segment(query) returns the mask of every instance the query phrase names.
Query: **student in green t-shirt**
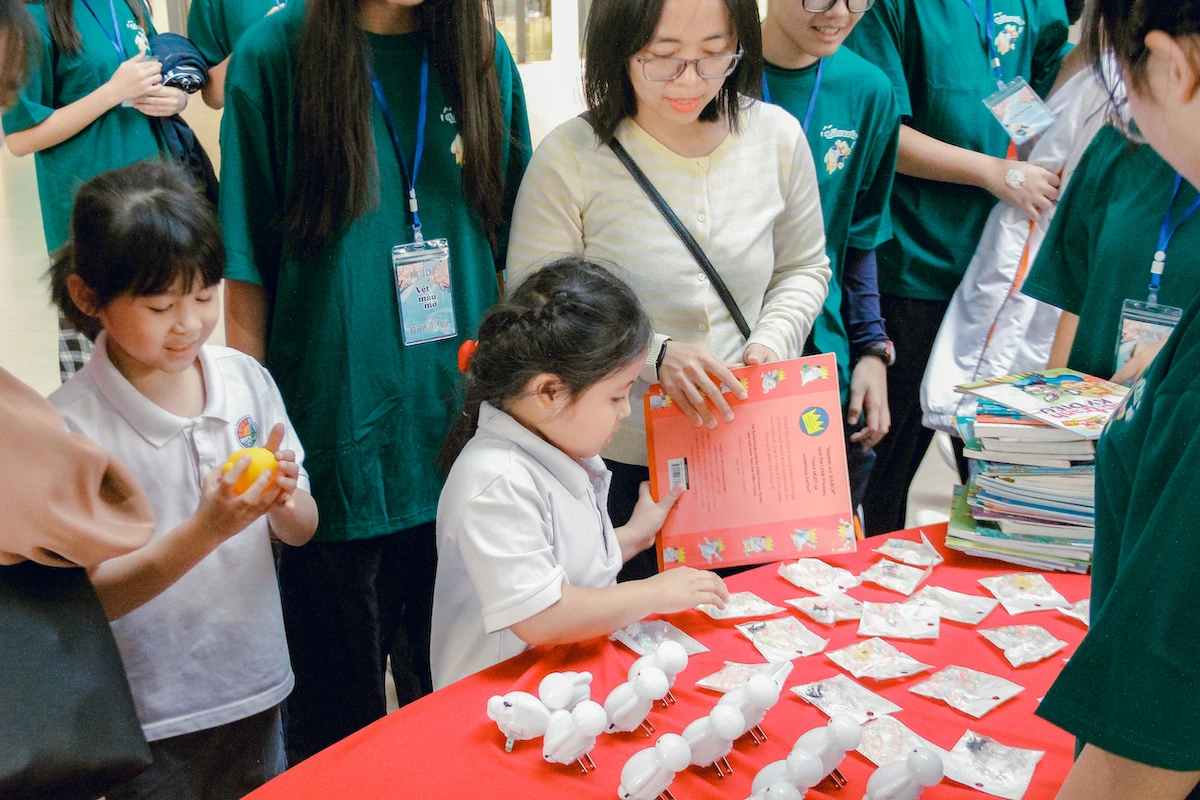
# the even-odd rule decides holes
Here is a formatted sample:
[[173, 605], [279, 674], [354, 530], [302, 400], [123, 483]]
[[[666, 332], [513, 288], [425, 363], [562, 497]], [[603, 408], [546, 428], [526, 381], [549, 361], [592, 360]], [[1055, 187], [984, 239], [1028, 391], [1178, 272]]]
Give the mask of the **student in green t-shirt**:
[[[1200, 620], [1195, 604], [1200, 547], [1195, 521], [1196, 487], [1200, 479], [1200, 432], [1196, 415], [1200, 394], [1200, 298], [1193, 299], [1170, 338], [1109, 423], [1096, 448], [1096, 522], [1089, 631], [1038, 708], [1037, 714], [1077, 736], [1081, 750], [1059, 793], [1058, 800], [1200, 799], [1200, 740], [1195, 727], [1200, 710]], [[1097, 66], [1110, 50], [1120, 66], [1129, 95], [1129, 107], [1142, 136], [1192, 185], [1200, 184], [1200, 1], [1096, 0], [1089, 8], [1083, 41], [1090, 60]], [[1162, 203], [1142, 209], [1136, 216], [1162, 220]], [[1128, 217], [1110, 223], [1124, 230]]]
[[285, 7], [285, 0], [192, 0], [188, 13], [187, 36], [200, 52], [209, 67], [209, 79], [201, 91], [204, 102], [214, 110], [224, 107], [224, 84], [228, 62], [236, 44], [248, 27], [266, 16], [273, 14]]
[[875, 248], [892, 238], [889, 202], [895, 169], [900, 116], [889, 80], [880, 70], [841, 45], [874, 0], [771, 0], [763, 26], [764, 99], [782, 106], [802, 121], [815, 162], [832, 276], [826, 301], [812, 330], [808, 350], [835, 353], [849, 438], [847, 447], [853, 508], [862, 504], [874, 455], [872, 448], [886, 435], [890, 424], [887, 393], [887, 371], [893, 351], [880, 314]]
[[[27, 5], [39, 34], [29, 55], [30, 75], [15, 105], [2, 116], [7, 146], [17, 156], [35, 154], [38, 189], [47, 248], [52, 254], [66, 241], [73, 200], [78, 187], [96, 175], [147, 158], [165, 157], [165, 144], [152, 118], [173, 116], [186, 108], [187, 96], [181, 89], [161, 85], [160, 64], [144, 60], [154, 28], [142, 0], [41, 0]], [[90, 342], [65, 325], [60, 333], [60, 370], [64, 381], [82, 367], [91, 351]]]
[[[229, 64], [222, 134], [221, 218], [227, 251], [226, 328], [229, 343], [262, 360], [274, 374], [304, 448], [322, 523], [304, 554], [285, 553], [280, 564], [281, 593], [297, 687], [289, 699], [289, 754], [293, 764], [384, 715], [384, 663], [390, 653], [401, 704], [430, 691], [429, 636], [436, 558], [434, 520], [443, 477], [434, 462], [460, 401], [457, 348], [474, 335], [482, 313], [496, 301], [513, 200], [531, 148], [523, 92], [513, 59], [494, 27], [491, 5], [470, 0], [400, 5], [386, 0], [327, 0], [302, 6], [294, 3], [249, 28]], [[417, 213], [410, 208], [410, 176], [415, 183]], [[444, 238], [449, 258], [436, 249]]]
[[882, 312], [895, 345], [896, 365], [887, 372], [892, 431], [876, 448], [877, 459], [865, 505], [867, 534], [873, 535], [904, 527], [908, 488], [932, 437], [932, 431], [922, 427], [918, 392], [933, 343], [950, 300], [975, 251], [988, 215], [998, 198], [1036, 217], [1057, 199], [1058, 176], [1033, 164], [1007, 159], [1011, 139], [983, 101], [998, 91], [997, 76], [1007, 84], [1020, 76], [1044, 97], [1055, 81], [1060, 61], [1068, 50], [1065, 0], [879, 0], [855, 28], [846, 45], [883, 70], [891, 79], [902, 118], [896, 179], [891, 204], [895, 238], [877, 248]]
[[[1183, 180], [1176, 191], [1176, 172], [1150, 147], [1132, 147], [1123, 134], [1111, 127], [1101, 129], [1082, 158], [1022, 291], [1037, 299], [1063, 309], [1048, 366], [1064, 366], [1128, 385], [1137, 379], [1161, 347], [1163, 339], [1133, 346], [1142, 314], [1124, 301], [1147, 302], [1164, 215], [1170, 210], [1169, 236], [1156, 304], [1181, 310], [1200, 294], [1200, 218], [1187, 212], [1197, 200], [1197, 191]], [[1123, 332], [1129, 343], [1120, 355], [1116, 345]], [[1143, 324], [1148, 340], [1154, 330]], [[1133, 314], [1122, 313], [1128, 304]], [[1145, 319], [1153, 326], [1154, 314]], [[1155, 326], [1161, 335], [1166, 328]]]

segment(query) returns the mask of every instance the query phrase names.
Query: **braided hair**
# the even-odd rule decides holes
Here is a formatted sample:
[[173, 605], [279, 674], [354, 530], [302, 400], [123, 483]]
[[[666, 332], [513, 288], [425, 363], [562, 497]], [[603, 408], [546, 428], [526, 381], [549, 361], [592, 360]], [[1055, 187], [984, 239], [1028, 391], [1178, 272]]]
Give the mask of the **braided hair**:
[[500, 409], [524, 394], [531, 380], [541, 374], [555, 375], [572, 400], [607, 377], [644, 359], [653, 333], [649, 318], [630, 286], [605, 268], [581, 258], [571, 257], [551, 262], [529, 276], [486, 314], [479, 329], [478, 344], [466, 375], [466, 396], [461, 414], [450, 427], [438, 463], [447, 472], [477, 430], [480, 407], [484, 401]]

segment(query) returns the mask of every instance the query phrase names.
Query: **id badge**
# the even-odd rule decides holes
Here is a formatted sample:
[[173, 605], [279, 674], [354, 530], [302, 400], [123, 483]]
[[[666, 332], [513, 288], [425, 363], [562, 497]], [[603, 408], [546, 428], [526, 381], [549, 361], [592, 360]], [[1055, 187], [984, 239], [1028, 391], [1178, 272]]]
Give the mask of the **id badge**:
[[1182, 316], [1182, 309], [1175, 307], [1128, 299], [1123, 304], [1116, 348], [1116, 370], [1120, 370], [1140, 348], [1161, 342], [1170, 336]]
[[403, 334], [403, 345], [409, 346], [456, 337], [457, 330], [451, 290], [451, 278], [448, 242], [445, 238], [397, 245], [392, 248], [392, 261]]
[[1055, 115], [1022, 77], [1018, 78], [983, 101], [995, 117], [1006, 130], [1014, 143], [1020, 145], [1036, 137], [1050, 126], [1055, 120]]

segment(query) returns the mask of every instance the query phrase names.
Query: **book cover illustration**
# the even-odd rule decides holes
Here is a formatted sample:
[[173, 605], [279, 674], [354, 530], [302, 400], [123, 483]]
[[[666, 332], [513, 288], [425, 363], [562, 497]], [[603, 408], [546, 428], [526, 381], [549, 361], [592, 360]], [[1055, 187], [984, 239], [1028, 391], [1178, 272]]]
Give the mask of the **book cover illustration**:
[[1023, 373], [960, 385], [955, 390], [999, 403], [1035, 419], [1065, 430], [1072, 431], [1087, 439], [1099, 438], [1107, 421], [1117, 409], [1129, 390], [1125, 387], [1069, 369], [1058, 368], [1036, 372]]
[[686, 488], [657, 538], [660, 569], [684, 566], [711, 568], [755, 564], [854, 551], [856, 547], [835, 358], [830, 354], [733, 370], [749, 394], [744, 402], [727, 393], [736, 418], [711, 429], [695, 427], [658, 384], [650, 387], [645, 400], [652, 495], [657, 499], [678, 483]]

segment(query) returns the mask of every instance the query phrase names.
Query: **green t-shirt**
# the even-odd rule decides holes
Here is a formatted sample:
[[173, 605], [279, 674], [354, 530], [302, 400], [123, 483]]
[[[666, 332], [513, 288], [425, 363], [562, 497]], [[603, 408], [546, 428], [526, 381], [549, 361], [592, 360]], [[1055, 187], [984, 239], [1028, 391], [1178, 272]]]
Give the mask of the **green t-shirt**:
[[[497, 270], [505, 255], [494, 258], [484, 231], [463, 195], [456, 121], [435, 70], [431, 65], [425, 149], [417, 186], [424, 236], [448, 239], [458, 338], [404, 347], [391, 260], [392, 246], [412, 240], [411, 218], [397, 158], [377, 102], [372, 102], [372, 125], [381, 187], [379, 207], [352, 223], [344, 235], [330, 242], [317, 257], [304, 260], [285, 254], [278, 221], [294, 168], [294, 72], [304, 11], [290, 6], [253, 26], [240, 41], [229, 68], [222, 133], [221, 217], [230, 278], [262, 284], [272, 304], [266, 362], [279, 386], [304, 447], [313, 493], [321, 512], [320, 540], [362, 539], [395, 532], [434, 519], [442, 480], [434, 461], [462, 400], [456, 353], [462, 341], [475, 335], [481, 315], [497, 300]], [[421, 47], [421, 35], [368, 36], [374, 68], [382, 85], [409, 164], [415, 151]], [[522, 87], [516, 67], [502, 39], [498, 37], [496, 61], [504, 116], [509, 132], [504, 169], [507, 219], [531, 149]]]
[[[2, 122], [5, 134], [26, 130], [46, 120], [54, 111], [87, 96], [105, 84], [123, 61], [147, 47], [147, 35], [138, 26], [135, 17], [124, 0], [114, 0], [124, 56], [119, 56], [108, 37], [113, 35], [108, 3], [92, 3], [100, 17], [94, 17], [81, 0], [76, 0], [73, 10], [75, 23], [82, 45], [78, 53], [65, 52], [54, 46], [43, 2], [27, 5], [40, 35], [33, 43], [29, 81], [21, 92], [15, 106], [3, 115]], [[133, 108], [116, 105], [67, 141], [35, 153], [36, 174], [47, 248], [53, 254], [68, 238], [73, 200], [79, 186], [100, 173], [152, 157], [159, 157], [166, 149], [151, 118]]]
[[[810, 343], [817, 351], [836, 354], [843, 406], [848, 398], [851, 363], [850, 347], [843, 315], [842, 280], [846, 249], [872, 250], [893, 237], [888, 207], [897, 155], [899, 115], [889, 79], [878, 69], [844, 47], [823, 61], [822, 79], [807, 136], [815, 162], [832, 276], [822, 312], [814, 324]], [[803, 122], [814, 85], [817, 65], [791, 71], [767, 63], [765, 73], [771, 100]]]
[[1200, 567], [1200, 547], [1195, 524], [1196, 485], [1200, 480], [1200, 428], [1196, 423], [1196, 409], [1200, 404], [1200, 301], [1186, 310], [1178, 328], [1109, 424], [1097, 447], [1096, 524], [1089, 632], [1040, 705], [1037, 714], [1087, 742], [1116, 755], [1159, 768], [1181, 771], [1200, 771], [1200, 738], [1194, 729], [1200, 711], [1200, 616], [1196, 612], [1196, 588]]
[[196, 47], [210, 67], [217, 65], [230, 56], [234, 47], [248, 27], [266, 16], [274, 9], [285, 5], [283, 0], [193, 0], [188, 12], [187, 31], [188, 37]]
[[[1006, 157], [1010, 143], [1009, 136], [982, 101], [998, 90], [981, 29], [965, 0], [880, 0], [862, 17], [846, 44], [889, 75], [906, 125], [939, 140], [996, 157]], [[896, 237], [878, 249], [881, 291], [906, 298], [948, 302], [969, 264], [996, 199], [984, 189], [897, 175], [891, 205]], [[1023, 76], [1043, 97], [1053, 84], [1062, 58], [1069, 50], [1064, 0], [996, 0], [992, 3], [993, 37], [1006, 83]], [[972, 0], [982, 19], [986, 13], [986, 0]]]
[[[1085, 152], [1059, 204], [1059, 208], [1022, 291], [1028, 295], [1079, 316], [1079, 325], [1066, 366], [1098, 377], [1110, 378], [1115, 371], [1116, 347], [1124, 299], [1147, 300], [1150, 272], [1164, 215], [1171, 204], [1176, 172], [1149, 147], [1133, 147], [1115, 128], [1102, 127]], [[1184, 308], [1200, 295], [1200, 213], [1184, 220], [1170, 242], [1158, 303]], [[1179, 220], [1198, 193], [1185, 181], [1173, 206], [1174, 220]]]

